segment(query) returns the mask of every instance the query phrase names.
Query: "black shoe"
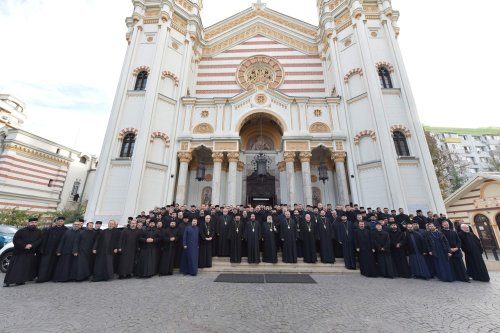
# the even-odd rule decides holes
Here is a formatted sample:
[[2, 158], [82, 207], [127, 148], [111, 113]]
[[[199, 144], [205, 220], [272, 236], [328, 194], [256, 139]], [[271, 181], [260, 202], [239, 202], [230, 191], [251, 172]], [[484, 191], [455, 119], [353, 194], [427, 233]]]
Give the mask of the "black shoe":
[[24, 281], [23, 283], [16, 283], [17, 286], [24, 285], [25, 285]]
[[10, 287], [10, 284], [4, 283], [3, 287]]

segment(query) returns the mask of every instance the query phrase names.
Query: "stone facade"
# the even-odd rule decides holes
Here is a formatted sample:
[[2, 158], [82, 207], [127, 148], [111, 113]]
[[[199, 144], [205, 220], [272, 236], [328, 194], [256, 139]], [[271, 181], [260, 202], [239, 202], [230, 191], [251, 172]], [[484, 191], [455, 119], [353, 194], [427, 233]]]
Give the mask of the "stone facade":
[[[261, 2], [208, 28], [203, 27], [200, 16], [201, 2], [157, 1], [134, 1], [134, 13], [127, 21], [129, 45], [103, 147], [94, 190], [87, 211], [87, 218], [115, 218], [123, 220], [143, 210], [169, 203], [198, 204], [207, 200], [214, 204], [267, 203], [357, 203], [367, 206], [385, 206], [410, 210], [421, 209], [443, 212], [444, 206], [397, 41], [399, 13], [391, 8], [390, 1], [319, 1], [320, 25], [314, 26], [274, 11]], [[133, 128], [133, 154], [123, 154], [130, 147], [119, 133]], [[258, 158], [262, 153], [266, 161], [267, 173], [258, 178], [255, 172]], [[209, 177], [200, 182], [195, 177], [201, 164]], [[324, 183], [318, 181], [320, 164], [325, 167], [328, 178]], [[152, 139], [151, 133], [161, 133], [169, 138], [168, 146], [160, 136]], [[399, 150], [395, 148], [396, 137], [399, 141]]]

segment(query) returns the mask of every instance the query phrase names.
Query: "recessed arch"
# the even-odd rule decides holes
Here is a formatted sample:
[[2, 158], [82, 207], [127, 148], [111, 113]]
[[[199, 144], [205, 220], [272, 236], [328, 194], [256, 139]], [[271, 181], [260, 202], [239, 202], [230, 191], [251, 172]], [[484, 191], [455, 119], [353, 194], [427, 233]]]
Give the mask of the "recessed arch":
[[258, 109], [260, 110], [255, 110], [248, 113], [243, 116], [238, 122], [236, 126], [236, 132], [240, 132], [244, 125], [249, 121], [261, 115], [268, 118], [272, 119], [280, 128], [280, 130], [282, 134], [286, 132], [287, 130], [286, 123], [283, 118], [274, 112], [269, 110], [263, 109]]

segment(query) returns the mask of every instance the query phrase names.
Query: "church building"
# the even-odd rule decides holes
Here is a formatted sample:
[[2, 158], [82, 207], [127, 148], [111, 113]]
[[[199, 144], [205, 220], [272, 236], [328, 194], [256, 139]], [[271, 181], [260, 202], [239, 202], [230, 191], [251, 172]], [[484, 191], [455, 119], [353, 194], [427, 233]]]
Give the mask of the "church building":
[[319, 25], [315, 26], [272, 10], [259, 0], [247, 9], [209, 27], [202, 24], [203, 0], [134, 0], [133, 15], [126, 20], [128, 46], [102, 150], [94, 188], [87, 209], [87, 219], [118, 219], [123, 221], [141, 211], [172, 203], [201, 205], [301, 203], [311, 205], [322, 203], [340, 204], [357, 203], [366, 207], [404, 208], [412, 213], [417, 209], [445, 212], [443, 202], [397, 40], [399, 12], [393, 9], [390, 0], [317, 0]]

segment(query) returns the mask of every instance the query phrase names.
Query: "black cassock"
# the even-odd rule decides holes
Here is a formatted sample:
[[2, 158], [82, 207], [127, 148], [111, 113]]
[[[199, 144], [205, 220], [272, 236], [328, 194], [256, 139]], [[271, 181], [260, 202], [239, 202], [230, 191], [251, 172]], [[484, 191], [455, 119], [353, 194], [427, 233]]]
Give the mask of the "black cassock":
[[306, 263], [317, 263], [316, 240], [316, 235], [315, 224], [311, 219], [308, 223], [305, 219], [301, 220], [299, 237], [301, 241], [302, 248], [303, 260]]
[[[212, 242], [214, 234], [214, 227], [211, 222], [208, 224], [205, 222], [200, 225], [199, 232], [199, 249], [198, 268], [207, 268], [212, 267], [212, 251], [213, 247]], [[227, 241], [227, 237], [223, 238]], [[219, 246], [219, 252], [221, 249]], [[221, 239], [221, 237], [218, 238]]]
[[335, 258], [333, 245], [333, 241], [335, 237], [335, 233], [333, 229], [333, 224], [328, 221], [325, 217], [320, 216], [316, 225], [316, 237], [319, 241], [319, 248], [320, 258], [322, 263], [335, 263]]
[[467, 269], [468, 274], [473, 279], [478, 281], [489, 282], [490, 278], [485, 264], [482, 256], [483, 250], [480, 241], [478, 237], [472, 233], [460, 232], [460, 237], [462, 249], [465, 254], [465, 258]]
[[76, 279], [76, 257], [73, 253], [77, 253], [78, 244], [77, 241], [79, 234], [80, 230], [68, 229], [64, 234], [59, 243], [57, 251], [60, 254], [54, 274], [53, 279], [54, 282], [65, 282]]
[[450, 264], [455, 280], [465, 282], [469, 282], [469, 277], [465, 266], [463, 261], [463, 257], [461, 249], [461, 240], [456, 231], [448, 229], [449, 230], [443, 229], [441, 231], [444, 235], [448, 241], [450, 248], [458, 248], [458, 250], [452, 253], [452, 255], [449, 260]]
[[119, 240], [117, 237], [118, 234], [112, 229], [106, 229], [99, 232], [96, 237], [93, 248], [96, 252], [95, 257], [92, 281], [106, 281], [112, 279], [114, 275], [114, 268], [113, 264], [114, 254], [114, 249], [118, 250], [119, 243], [118, 245]]
[[334, 234], [332, 240], [334, 255], [335, 258], [343, 258], [343, 247], [342, 245], [337, 238], [337, 234], [338, 228], [340, 223], [342, 223], [340, 217], [335, 218], [331, 217], [327, 218], [332, 220], [329, 222], [332, 224], [333, 228], [333, 232]]
[[174, 263], [174, 268], [179, 268], [180, 266], [181, 256], [183, 252], [184, 248], [183, 247], [183, 239], [184, 231], [186, 227], [191, 225], [189, 222], [185, 223], [181, 221], [181, 222], [177, 224], [178, 234], [179, 234], [179, 238], [176, 244], [175, 258]]
[[280, 236], [283, 243], [283, 262], [288, 263], [297, 263], [297, 251], [296, 242], [298, 237], [296, 221], [292, 218], [288, 219], [284, 218], [281, 223]]
[[[35, 227], [26, 227], [17, 231], [14, 236], [13, 241], [14, 249], [12, 257], [10, 261], [8, 269], [4, 279], [4, 284], [24, 283], [33, 280], [37, 274], [37, 258], [36, 254], [42, 242], [42, 231]], [[27, 244], [32, 244], [31, 249], [24, 249]]]
[[269, 222], [265, 221], [261, 224], [262, 226], [263, 250], [263, 254], [262, 261], [268, 263], [278, 263], [277, 253], [276, 234], [278, 229], [273, 221]]
[[[161, 248], [160, 256], [159, 271], [159, 275], [171, 275], [173, 274], [175, 255], [177, 243], [178, 239], [179, 239], [178, 228], [174, 228], [168, 227], [165, 232], [161, 234], [160, 244]], [[172, 237], [175, 240], [171, 240]]]
[[410, 270], [408, 262], [406, 255], [406, 236], [404, 232], [398, 230], [394, 231], [390, 230], [389, 234], [391, 241], [391, 255], [393, 263], [393, 267], [395, 275], [399, 277], [406, 278], [410, 278]]
[[372, 231], [366, 228], [361, 229], [355, 229], [353, 233], [354, 239], [354, 245], [356, 249], [359, 249], [358, 254], [358, 258], [360, 271], [361, 275], [368, 277], [376, 277], [378, 276], [373, 250], [371, 239], [371, 235]]
[[337, 231], [337, 239], [341, 244], [345, 267], [348, 269], [356, 269], [356, 264], [354, 251], [353, 232], [353, 226], [352, 222], [347, 220], [346, 222], [339, 221], [336, 231]]
[[375, 255], [377, 263], [378, 271], [379, 275], [385, 277], [392, 278], [394, 277], [394, 273], [391, 255], [390, 248], [391, 244], [389, 234], [385, 231], [381, 230], [381, 231], [374, 230], [372, 234], [372, 245], [375, 250]]
[[252, 221], [248, 220], [245, 225], [244, 238], [246, 240], [247, 248], [247, 257], [248, 263], [260, 263], [259, 241], [262, 237], [261, 229], [260, 224], [257, 220]]
[[219, 216], [217, 220], [211, 223], [216, 223], [215, 229], [217, 236], [218, 247], [217, 245], [218, 252], [217, 255], [220, 257], [229, 257], [229, 252], [230, 245], [228, 237], [228, 233], [232, 219], [233, 218], [229, 215], [223, 215]]
[[242, 242], [244, 227], [243, 221], [237, 221], [233, 219], [228, 230], [228, 238], [230, 242], [230, 263], [241, 263], [242, 253]]
[[57, 250], [60, 240], [67, 229], [64, 225], [62, 226], [57, 226], [51, 227], [47, 229], [43, 232], [42, 242], [39, 250], [40, 260], [38, 272], [37, 282], [44, 282], [51, 281], [53, 277], [54, 271], [58, 261]]
[[296, 227], [297, 225], [297, 239], [296, 243], [297, 253], [297, 257], [302, 258], [303, 256], [303, 242], [300, 236], [301, 226], [301, 221], [303, 220], [299, 212], [299, 215], [293, 215], [292, 218], [295, 222]]
[[120, 243], [119, 249], [121, 249], [117, 273], [121, 277], [125, 276], [129, 276], [133, 274], [134, 270], [134, 266], [136, 261], [136, 255], [138, 247], [138, 236], [141, 231], [137, 229], [131, 229], [127, 228], [121, 232]]
[[93, 245], [95, 240], [96, 232], [93, 230], [84, 229], [79, 231], [78, 236], [76, 243], [75, 249], [78, 256], [74, 258], [75, 260], [75, 274], [74, 279], [78, 281], [83, 281], [88, 279], [92, 274], [92, 264], [93, 258], [92, 251]]
[[[138, 237], [139, 251], [137, 255], [137, 263], [135, 271], [135, 276], [142, 277], [150, 277], [157, 274], [158, 262], [157, 256], [158, 254], [157, 247], [159, 238], [157, 229], [148, 227], [144, 231], [140, 232]], [[148, 244], [147, 240], [148, 238], [152, 238], [153, 242]]]

